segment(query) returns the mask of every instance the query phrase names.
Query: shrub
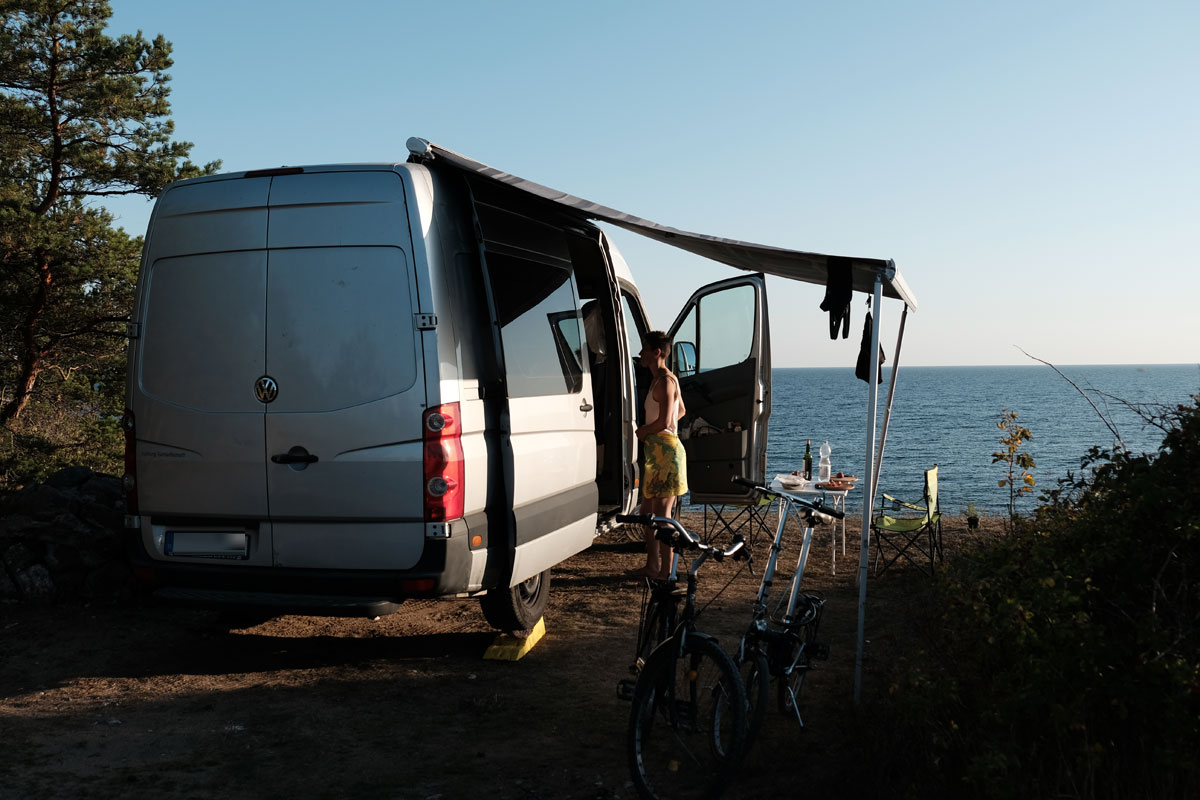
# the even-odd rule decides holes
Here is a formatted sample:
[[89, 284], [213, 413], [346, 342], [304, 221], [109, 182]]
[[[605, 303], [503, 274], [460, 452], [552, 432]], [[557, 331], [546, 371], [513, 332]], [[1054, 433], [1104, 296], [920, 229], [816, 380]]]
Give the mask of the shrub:
[[874, 722], [888, 726], [891, 747], [906, 747], [910, 786], [922, 784], [922, 795], [996, 797], [1200, 797], [1200, 592], [1194, 579], [1200, 567], [1200, 394], [1168, 414], [1170, 426], [1157, 453], [1144, 455], [1093, 448], [1081, 461], [1080, 475], [1070, 474], [1045, 495], [1033, 517], [1020, 520], [1012, 536], [985, 545], [953, 563], [942, 575], [924, 625], [926, 639], [915, 641], [902, 669], [890, 678], [891, 693]]

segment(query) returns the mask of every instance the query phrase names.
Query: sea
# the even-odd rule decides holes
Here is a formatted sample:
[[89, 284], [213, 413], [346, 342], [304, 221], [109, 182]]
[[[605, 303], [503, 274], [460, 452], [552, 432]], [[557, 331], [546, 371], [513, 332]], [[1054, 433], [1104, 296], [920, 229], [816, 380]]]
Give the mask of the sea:
[[[914, 502], [922, 497], [923, 470], [938, 464], [940, 505], [943, 514], [964, 514], [970, 502], [980, 514], [1007, 514], [1009, 492], [997, 484], [1007, 476], [1005, 463], [993, 463], [992, 454], [1002, 448], [997, 422], [1006, 408], [1019, 414], [1016, 422], [1034, 435], [1020, 449], [1033, 457], [1034, 494], [1017, 499], [1017, 512], [1029, 512], [1036, 506], [1042, 490], [1052, 488], [1070, 471], [1080, 473], [1081, 459], [1093, 445], [1110, 449], [1116, 441], [1100, 415], [1108, 419], [1131, 452], [1157, 452], [1164, 432], [1146, 423], [1127, 405], [1186, 404], [1200, 388], [1200, 364], [1063, 366], [1026, 365], [1018, 366], [899, 367], [880, 476], [880, 490]], [[772, 408], [768, 428], [767, 476], [801, 469], [806, 440], [811, 442], [815, 472], [820, 444], [830, 442], [832, 470], [863, 477], [867, 444], [867, 382], [857, 379], [852, 368], [785, 368], [772, 371]], [[880, 385], [877, 426], [882, 428], [891, 374], [885, 367]], [[847, 511], [861, 511], [861, 490], [849, 495]]]

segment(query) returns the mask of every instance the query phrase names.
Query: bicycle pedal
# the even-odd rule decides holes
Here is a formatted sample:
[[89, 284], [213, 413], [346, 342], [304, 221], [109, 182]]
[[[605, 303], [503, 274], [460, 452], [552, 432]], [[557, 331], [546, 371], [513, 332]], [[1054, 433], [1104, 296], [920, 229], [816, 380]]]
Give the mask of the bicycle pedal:
[[618, 682], [617, 689], [617, 693], [618, 699], [626, 701], [631, 701], [633, 696], [635, 681], [631, 679], [623, 679]]
[[830, 646], [826, 643], [812, 643], [810, 646], [811, 650], [810, 654], [811, 658], [819, 660], [828, 660], [830, 653]]

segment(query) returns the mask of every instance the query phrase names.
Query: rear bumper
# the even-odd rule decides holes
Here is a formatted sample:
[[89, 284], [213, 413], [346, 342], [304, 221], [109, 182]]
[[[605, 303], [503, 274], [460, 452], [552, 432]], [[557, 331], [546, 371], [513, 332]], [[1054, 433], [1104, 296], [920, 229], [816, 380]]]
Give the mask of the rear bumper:
[[348, 570], [281, 568], [212, 561], [190, 560], [166, 561], [151, 558], [145, 551], [139, 531], [126, 531], [126, 545], [135, 575], [141, 583], [166, 599], [200, 605], [266, 606], [281, 612], [346, 615], [390, 613], [386, 604], [395, 605], [408, 598], [454, 595], [469, 591], [471, 554], [465, 537], [426, 540], [422, 558], [409, 570]]

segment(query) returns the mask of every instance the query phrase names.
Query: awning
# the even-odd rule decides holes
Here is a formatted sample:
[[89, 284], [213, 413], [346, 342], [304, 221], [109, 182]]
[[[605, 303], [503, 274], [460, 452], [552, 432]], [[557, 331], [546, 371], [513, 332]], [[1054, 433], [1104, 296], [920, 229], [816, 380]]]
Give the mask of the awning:
[[860, 703], [865, 643], [865, 622], [871, 515], [878, 484], [878, 467], [883, 453], [897, 374], [905, 320], [909, 310], [916, 310], [916, 301], [891, 260], [836, 256], [798, 251], [682, 231], [609, 208], [532, 182], [480, 163], [419, 138], [410, 138], [407, 143], [412, 161], [444, 163], [510, 186], [557, 205], [582, 219], [604, 221], [667, 244], [742, 270], [767, 273], [781, 277], [821, 285], [827, 284], [829, 260], [836, 258], [852, 266], [852, 289], [871, 294], [874, 310], [871, 338], [869, 377], [879, 372], [881, 300], [884, 296], [904, 302], [882, 435], [876, 444], [878, 381], [868, 381], [866, 454], [864, 474], [865, 482], [860, 545], [858, 622], [854, 690], [854, 703]]
[[[568, 209], [583, 219], [604, 221], [666, 244], [742, 270], [760, 272], [819, 285], [827, 284], [827, 264], [833, 256], [729, 239], [672, 228], [547, 187], [488, 166], [415, 136], [407, 141], [412, 161], [446, 163], [463, 170], [487, 177]], [[887, 259], [840, 257], [851, 266], [853, 290], [872, 294], [877, 277], [883, 276], [883, 296], [902, 300], [910, 310], [916, 310], [917, 302], [892, 261]]]

